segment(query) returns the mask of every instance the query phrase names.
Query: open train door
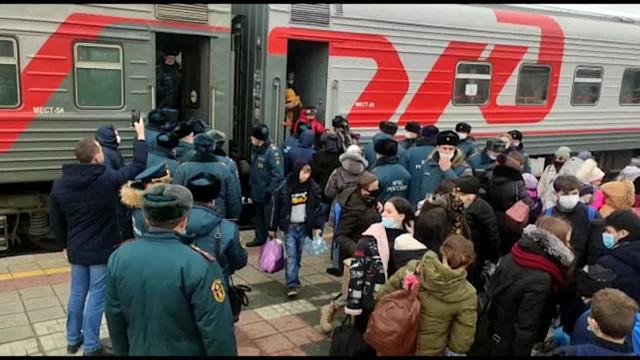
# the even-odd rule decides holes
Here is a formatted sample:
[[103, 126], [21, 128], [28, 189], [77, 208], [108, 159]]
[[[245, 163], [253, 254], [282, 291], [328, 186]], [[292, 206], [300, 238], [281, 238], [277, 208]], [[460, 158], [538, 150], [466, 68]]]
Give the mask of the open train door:
[[182, 81], [179, 90], [178, 103], [179, 121], [187, 121], [196, 115], [210, 125], [213, 125], [213, 113], [211, 103], [210, 89], [212, 88], [210, 38], [205, 36], [162, 33], [156, 33], [156, 70], [155, 107], [160, 107], [163, 79], [158, 77], [166, 76], [159, 69], [164, 66], [164, 53], [171, 49], [178, 51], [176, 61], [179, 65]]

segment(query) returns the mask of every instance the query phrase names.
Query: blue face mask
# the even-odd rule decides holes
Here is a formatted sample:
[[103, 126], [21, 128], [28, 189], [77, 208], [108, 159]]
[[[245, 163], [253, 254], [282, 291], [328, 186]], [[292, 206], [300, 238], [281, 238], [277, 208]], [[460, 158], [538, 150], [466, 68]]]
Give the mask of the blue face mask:
[[390, 229], [395, 229], [399, 228], [398, 224], [396, 222], [393, 218], [385, 217], [382, 218], [382, 223], [385, 228]]
[[613, 235], [608, 233], [603, 233], [602, 235], [602, 239], [603, 243], [606, 248], [611, 249], [615, 246], [615, 239]]

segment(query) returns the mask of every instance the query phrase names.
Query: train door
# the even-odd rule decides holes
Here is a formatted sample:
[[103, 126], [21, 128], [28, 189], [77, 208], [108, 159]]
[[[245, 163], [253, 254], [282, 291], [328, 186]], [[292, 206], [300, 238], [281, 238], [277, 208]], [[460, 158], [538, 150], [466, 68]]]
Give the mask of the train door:
[[165, 80], [158, 77], [165, 73], [160, 69], [164, 66], [164, 54], [172, 49], [178, 52], [175, 60], [179, 65], [182, 80], [178, 92], [177, 108], [180, 121], [187, 121], [195, 115], [209, 124], [213, 123], [212, 107], [209, 94], [212, 87], [211, 80], [210, 38], [202, 36], [161, 33], [156, 33], [156, 84], [155, 107], [161, 107], [162, 98], [167, 88], [163, 89]]
[[297, 94], [300, 97], [304, 107], [313, 106], [318, 109], [318, 120], [325, 123], [327, 114], [326, 104], [328, 69], [328, 43], [323, 42], [288, 40], [287, 65], [287, 75], [290, 71], [295, 73], [295, 82], [294, 87]]

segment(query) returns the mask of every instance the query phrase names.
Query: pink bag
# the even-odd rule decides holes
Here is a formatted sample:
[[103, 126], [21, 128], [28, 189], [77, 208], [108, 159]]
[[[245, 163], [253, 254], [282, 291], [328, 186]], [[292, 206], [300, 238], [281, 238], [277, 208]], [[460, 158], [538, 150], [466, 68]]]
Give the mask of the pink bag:
[[262, 272], [270, 273], [274, 273], [279, 271], [284, 268], [284, 263], [283, 248], [282, 241], [276, 238], [269, 237], [261, 249], [259, 260], [259, 267]]

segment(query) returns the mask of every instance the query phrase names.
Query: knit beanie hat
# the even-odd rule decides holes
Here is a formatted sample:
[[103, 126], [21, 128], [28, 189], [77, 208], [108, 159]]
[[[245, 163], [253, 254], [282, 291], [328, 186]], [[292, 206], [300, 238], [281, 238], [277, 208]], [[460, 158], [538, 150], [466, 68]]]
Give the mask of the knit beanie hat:
[[421, 128], [419, 123], [414, 121], [410, 121], [412, 122], [408, 122], [405, 126], [405, 130], [419, 135], [421, 131]]
[[398, 129], [398, 125], [396, 123], [388, 121], [381, 121], [379, 124], [379, 128], [381, 132], [394, 136], [396, 133]]
[[529, 189], [534, 190], [532, 189], [537, 189], [538, 181], [536, 177], [533, 174], [529, 173], [523, 173], [522, 176], [524, 180], [526, 188]]
[[268, 139], [269, 135], [269, 131], [268, 127], [264, 124], [260, 123], [255, 126], [252, 130], [251, 136], [252, 136], [257, 139], [262, 141], [266, 141]]
[[571, 156], [571, 150], [569, 147], [565, 146], [560, 146], [555, 153], [555, 157], [556, 156], [560, 157], [566, 160], [569, 160]]
[[632, 239], [638, 238], [640, 235], [640, 218], [633, 210], [629, 209], [620, 209], [612, 212], [609, 216], [605, 218], [606, 225], [614, 227], [617, 230], [626, 230], [630, 233], [629, 238]]
[[478, 179], [471, 175], [466, 175], [460, 177], [456, 179], [456, 187], [458, 191], [464, 194], [478, 194], [480, 189], [481, 185]]
[[394, 139], [390, 138], [377, 139], [379, 140], [374, 143], [374, 149], [376, 153], [385, 156], [396, 156], [398, 149], [398, 143]]

